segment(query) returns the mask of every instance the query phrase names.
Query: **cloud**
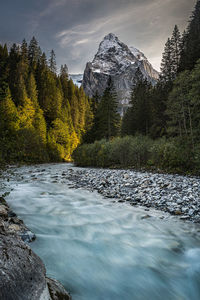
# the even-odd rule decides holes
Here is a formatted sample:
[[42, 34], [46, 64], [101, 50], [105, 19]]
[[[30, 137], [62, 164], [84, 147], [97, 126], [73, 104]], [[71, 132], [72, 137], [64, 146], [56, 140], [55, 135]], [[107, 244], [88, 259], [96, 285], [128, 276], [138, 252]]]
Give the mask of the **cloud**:
[[128, 45], [132, 45], [141, 50], [158, 70], [165, 42], [172, 32], [174, 25], [177, 24], [181, 30], [186, 26], [190, 14], [197, 0], [99, 0], [21, 0], [19, 1], [7, 0], [2, 2], [0, 13], [0, 26], [1, 40], [4, 42], [10, 41], [17, 42], [21, 41], [24, 37], [28, 40], [35, 35], [44, 51], [48, 52], [53, 48], [56, 53], [58, 65], [60, 64], [67, 63], [71, 72], [82, 72], [86, 62], [92, 60], [97, 50], [99, 44], [105, 35], [112, 32], [118, 36], [120, 40]]
[[[152, 1], [147, 4], [143, 2], [137, 3], [136, 6], [134, 2], [124, 7], [126, 8], [116, 10], [102, 17], [96, 18], [88, 22], [77, 25], [67, 29], [62, 30], [55, 35], [61, 48], [69, 51], [68, 56], [72, 57], [72, 60], [79, 58], [80, 67], [83, 68], [83, 59], [84, 63], [96, 53], [98, 45], [104, 36], [110, 32], [112, 32], [119, 36], [120, 39], [129, 45], [140, 46], [140, 40], [143, 40], [144, 47], [139, 47], [146, 55], [145, 45], [149, 43], [149, 38], [151, 39], [151, 43], [148, 47], [148, 53], [152, 59], [151, 62], [158, 69], [160, 62], [160, 57], [153, 47], [153, 45], [160, 49], [160, 45], [156, 44], [155, 40], [157, 40], [155, 27], [160, 23], [160, 15], [155, 15], [155, 9], [157, 12], [162, 4], [163, 7], [163, 2], [159, 0], [153, 2]], [[144, 19], [139, 18], [143, 14], [148, 17]], [[166, 0], [168, 5], [173, 0]], [[79, 50], [75, 48], [79, 46]], [[151, 33], [153, 29], [154, 34]]]
[[90, 39], [82, 39], [84, 40], [79, 40], [75, 42], [74, 46], [81, 45], [81, 44], [85, 44], [90, 41], [88, 40]]
[[52, 1], [51, 1], [49, 5], [46, 7], [45, 8], [45, 9], [40, 12], [39, 15], [40, 18], [43, 17], [50, 15], [56, 11], [54, 10], [63, 6], [65, 6], [66, 2], [66, 0], [54, 0]]

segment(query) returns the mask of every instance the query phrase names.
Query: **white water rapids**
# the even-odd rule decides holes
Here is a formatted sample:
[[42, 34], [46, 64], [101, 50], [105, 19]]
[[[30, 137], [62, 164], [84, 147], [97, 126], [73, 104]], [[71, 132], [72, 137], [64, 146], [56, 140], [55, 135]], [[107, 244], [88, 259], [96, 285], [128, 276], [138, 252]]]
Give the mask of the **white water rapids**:
[[25, 223], [37, 236], [37, 240], [29, 245], [42, 259], [46, 266], [48, 276], [58, 279], [71, 293], [73, 300], [200, 300], [200, 237], [199, 226], [191, 223], [185, 223], [170, 217], [161, 219], [162, 213], [150, 211], [151, 218], [144, 218], [147, 213], [144, 209], [132, 207], [125, 203], [113, 203], [113, 199], [105, 199], [99, 194], [80, 189], [75, 190], [70, 188], [61, 176], [62, 172], [72, 166], [65, 164], [56, 164], [52, 165], [23, 167], [14, 170], [16, 174], [12, 178], [9, 184], [13, 190], [6, 199], [13, 210], [23, 219]]

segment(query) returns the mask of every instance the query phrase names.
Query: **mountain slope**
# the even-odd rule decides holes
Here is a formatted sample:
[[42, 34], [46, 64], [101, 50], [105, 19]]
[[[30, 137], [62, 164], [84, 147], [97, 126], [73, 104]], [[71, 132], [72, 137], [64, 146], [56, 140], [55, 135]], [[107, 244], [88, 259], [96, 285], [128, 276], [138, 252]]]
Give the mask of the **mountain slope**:
[[94, 58], [92, 62], [88, 62], [85, 69], [82, 83], [84, 90], [87, 95], [91, 97], [97, 92], [100, 96], [105, 89], [107, 84], [108, 77], [111, 76], [114, 82], [118, 96], [119, 102], [119, 110], [122, 115], [124, 110], [128, 106], [129, 102], [130, 94], [131, 89], [135, 81], [135, 74], [138, 69], [139, 68], [143, 75], [147, 80], [153, 84], [155, 84], [160, 74], [155, 70], [153, 68], [144, 55], [144, 54], [137, 49], [133, 47], [129, 47], [120, 41], [114, 34], [111, 33], [104, 37], [103, 41], [100, 43], [98, 51]]

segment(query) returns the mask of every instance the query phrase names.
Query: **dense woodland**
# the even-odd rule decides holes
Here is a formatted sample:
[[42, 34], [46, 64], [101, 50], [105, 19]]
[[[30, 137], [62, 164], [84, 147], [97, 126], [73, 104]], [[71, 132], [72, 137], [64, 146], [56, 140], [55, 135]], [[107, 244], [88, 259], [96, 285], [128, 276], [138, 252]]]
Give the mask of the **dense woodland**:
[[49, 60], [41, 50], [36, 39], [33, 37], [29, 44], [28, 46], [24, 39], [20, 46], [14, 44], [8, 52], [7, 45], [0, 45], [0, 161], [11, 162], [44, 162], [53, 161], [70, 160], [73, 151], [81, 141], [82, 137], [90, 128], [93, 117], [90, 100], [85, 95], [83, 89], [76, 86], [69, 80], [67, 66], [61, 66], [60, 74], [57, 75], [56, 63], [54, 51], [52, 49]]
[[[160, 78], [157, 84], [153, 86], [145, 80], [139, 70], [136, 75], [137, 84], [133, 86], [131, 97], [131, 107], [129, 108], [121, 121], [117, 117], [116, 100], [115, 93], [110, 83], [101, 100], [97, 106], [93, 125], [85, 137], [86, 144], [81, 146], [75, 151], [73, 156], [78, 165], [89, 165], [105, 167], [111, 166], [136, 167], [152, 167], [175, 172], [188, 172], [199, 173], [200, 165], [200, 1], [198, 1], [190, 19], [186, 30], [181, 34], [177, 26], [175, 26], [171, 37], [167, 40], [162, 58]], [[109, 108], [105, 100], [110, 93], [111, 102], [115, 103]], [[104, 128], [101, 123], [103, 117], [104, 119]], [[95, 140], [99, 140], [92, 144]]]
[[200, 11], [200, 1], [198, 1], [190, 19], [186, 30], [181, 34], [177, 26], [175, 26], [171, 37], [167, 40], [162, 58], [160, 78], [157, 84], [153, 86], [145, 80], [138, 69], [131, 95], [130, 105], [122, 120], [118, 113], [118, 103], [113, 83], [110, 77], [102, 97], [95, 95], [93, 99], [89, 99], [84, 93], [83, 89], [76, 87], [68, 77], [67, 65], [62, 66], [58, 76], [56, 65], [55, 54], [52, 49], [49, 59], [42, 52], [34, 36], [28, 45], [24, 39], [20, 46], [15, 44], [8, 50], [6, 45], [0, 45], [0, 162], [31, 162], [70, 161], [72, 156], [78, 165], [108, 167], [112, 166], [129, 167], [153, 167], [168, 171], [197, 173], [200, 168]]

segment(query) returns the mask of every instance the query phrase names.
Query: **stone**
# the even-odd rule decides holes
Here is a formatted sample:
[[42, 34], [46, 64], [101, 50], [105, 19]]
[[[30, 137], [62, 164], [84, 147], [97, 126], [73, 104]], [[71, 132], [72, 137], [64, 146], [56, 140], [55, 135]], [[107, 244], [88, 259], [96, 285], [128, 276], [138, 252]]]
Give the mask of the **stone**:
[[45, 276], [46, 271], [44, 266], [40, 258], [21, 240], [17, 236], [13, 235], [8, 236], [0, 234], [0, 300], [49, 300], [50, 298]]
[[50, 295], [52, 300], [70, 300], [72, 299], [70, 295], [65, 289], [58, 281], [54, 279], [46, 278], [48, 287], [49, 289]]
[[8, 208], [4, 205], [0, 205], [0, 216], [3, 217], [7, 217], [8, 215]]
[[188, 213], [189, 216], [192, 216], [194, 214], [194, 210], [192, 209], [190, 209]]
[[152, 217], [149, 215], [144, 215], [146, 216], [142, 216], [141, 219], [147, 219]]
[[21, 229], [21, 227], [20, 226], [15, 224], [12, 224], [8, 226], [8, 230], [14, 232], [20, 231]]

